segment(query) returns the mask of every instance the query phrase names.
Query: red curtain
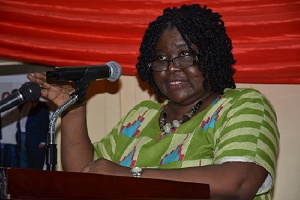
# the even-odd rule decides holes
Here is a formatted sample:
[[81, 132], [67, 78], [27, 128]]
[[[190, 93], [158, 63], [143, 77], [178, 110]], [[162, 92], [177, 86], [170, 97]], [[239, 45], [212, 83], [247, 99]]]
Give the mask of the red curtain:
[[53, 66], [75, 66], [104, 64], [109, 61], [116, 61], [123, 67], [123, 75], [136, 75], [135, 65], [140, 42], [147, 24], [162, 13], [163, 8], [184, 4], [200, 3], [222, 14], [229, 36], [233, 39], [234, 53], [237, 60], [235, 80], [240, 83], [300, 83], [300, 36], [299, 32], [300, 26], [300, 2], [296, 0], [221, 0], [207, 1], [153, 0], [141, 1], [135, 0], [19, 0], [0, 0], [0, 57]]

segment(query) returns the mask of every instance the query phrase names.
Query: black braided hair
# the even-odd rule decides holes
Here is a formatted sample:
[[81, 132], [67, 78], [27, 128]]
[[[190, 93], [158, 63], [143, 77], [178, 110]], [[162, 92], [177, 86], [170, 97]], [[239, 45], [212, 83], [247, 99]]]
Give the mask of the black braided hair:
[[155, 46], [164, 29], [168, 27], [176, 27], [191, 50], [191, 43], [195, 44], [198, 48], [200, 56], [199, 61], [197, 64], [199, 68], [203, 73], [204, 78], [203, 85], [207, 90], [210, 84], [211, 86], [211, 91], [215, 93], [223, 94], [225, 88], [236, 88], [235, 83], [233, 79], [235, 59], [232, 53], [232, 43], [226, 32], [223, 21], [220, 14], [209, 9], [205, 5], [203, 8], [197, 4], [191, 5], [182, 5], [179, 9], [178, 7], [168, 8], [163, 11], [163, 15], [159, 16], [156, 20], [150, 23], [147, 30], [145, 32], [140, 48], [140, 54], [136, 66], [138, 73], [142, 80], [147, 82], [152, 87], [154, 87], [154, 91], [160, 101], [164, 96], [159, 90], [153, 79], [152, 69], [148, 67], [149, 63], [155, 59], [155, 53], [154, 55]]

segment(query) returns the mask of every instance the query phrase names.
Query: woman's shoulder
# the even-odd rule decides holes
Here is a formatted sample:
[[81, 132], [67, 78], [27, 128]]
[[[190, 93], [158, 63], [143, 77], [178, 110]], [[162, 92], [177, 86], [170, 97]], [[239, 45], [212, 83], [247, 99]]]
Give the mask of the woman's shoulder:
[[139, 103], [135, 106], [134, 106], [133, 110], [137, 110], [141, 108], [142, 108], [157, 110], [161, 109], [161, 108], [163, 104], [153, 100], [147, 100], [143, 101]]
[[251, 105], [249, 104], [250, 102], [253, 107], [254, 103], [256, 106], [260, 105], [275, 113], [274, 108], [274, 107], [270, 101], [264, 94], [257, 90], [252, 88], [238, 88], [236, 89], [226, 89], [224, 92], [224, 93], [223, 97], [225, 101], [232, 105], [240, 106], [245, 105]]
[[266, 98], [261, 92], [255, 89], [251, 88], [241, 88], [231, 89], [227, 88], [229, 89], [225, 89], [223, 97], [238, 99], [241, 98], [249, 98], [264, 99]]
[[141, 116], [146, 117], [149, 119], [154, 116], [159, 112], [163, 105], [163, 104], [160, 103], [155, 101], [147, 100], [139, 103], [130, 110], [127, 114], [121, 121], [125, 123], [131, 122], [134, 121]]

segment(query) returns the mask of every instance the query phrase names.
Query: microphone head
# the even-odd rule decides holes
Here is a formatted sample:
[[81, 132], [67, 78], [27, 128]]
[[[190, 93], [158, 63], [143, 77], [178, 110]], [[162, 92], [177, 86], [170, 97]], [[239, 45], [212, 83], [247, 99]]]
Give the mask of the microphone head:
[[22, 96], [25, 102], [26, 101], [32, 101], [38, 99], [41, 95], [41, 89], [39, 84], [35, 82], [26, 82], [19, 88], [19, 92]]
[[109, 78], [106, 79], [110, 81], [113, 82], [119, 79], [122, 73], [122, 69], [120, 65], [117, 62], [113, 61], [109, 61], [111, 62], [107, 62], [106, 65], [109, 66], [111, 73], [109, 74], [111, 74]]

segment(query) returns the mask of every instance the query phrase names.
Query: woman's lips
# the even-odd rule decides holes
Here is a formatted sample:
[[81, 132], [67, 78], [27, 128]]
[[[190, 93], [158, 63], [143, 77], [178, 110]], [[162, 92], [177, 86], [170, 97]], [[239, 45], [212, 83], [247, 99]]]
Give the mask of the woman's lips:
[[178, 80], [174, 81], [172, 81], [168, 83], [168, 87], [171, 89], [179, 89], [183, 88], [186, 84], [186, 81]]

